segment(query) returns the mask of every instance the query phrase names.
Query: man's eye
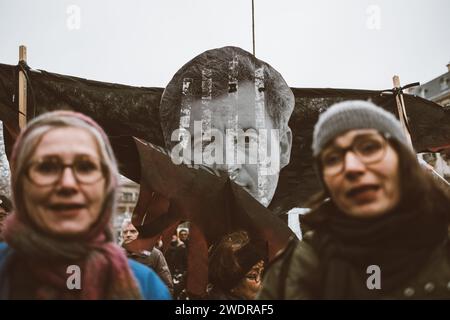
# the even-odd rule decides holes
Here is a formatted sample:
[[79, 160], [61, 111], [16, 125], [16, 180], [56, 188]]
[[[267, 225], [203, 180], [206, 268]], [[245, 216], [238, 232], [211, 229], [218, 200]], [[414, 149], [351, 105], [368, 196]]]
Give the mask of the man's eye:
[[58, 173], [61, 167], [61, 166], [58, 162], [52, 161], [45, 161], [43, 162], [38, 164], [35, 169], [38, 172], [42, 174], [51, 174]]

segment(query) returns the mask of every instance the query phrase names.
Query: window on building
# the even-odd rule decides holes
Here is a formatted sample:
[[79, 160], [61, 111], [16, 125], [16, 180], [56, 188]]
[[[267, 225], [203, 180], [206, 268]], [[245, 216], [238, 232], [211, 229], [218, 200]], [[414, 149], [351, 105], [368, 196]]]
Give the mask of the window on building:
[[122, 195], [122, 201], [129, 202], [133, 201], [133, 193], [131, 192], [124, 192]]
[[420, 92], [420, 96], [423, 98], [426, 98], [426, 96], [428, 92], [428, 90], [424, 88], [422, 88]]
[[448, 85], [448, 79], [446, 78], [441, 78], [440, 83], [441, 91], [445, 90], [449, 88]]

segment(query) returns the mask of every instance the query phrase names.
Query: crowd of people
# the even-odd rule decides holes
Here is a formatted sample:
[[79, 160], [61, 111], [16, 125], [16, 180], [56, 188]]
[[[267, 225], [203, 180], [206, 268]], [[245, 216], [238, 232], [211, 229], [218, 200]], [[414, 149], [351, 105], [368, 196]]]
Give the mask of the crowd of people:
[[[314, 128], [312, 148], [317, 175], [323, 190], [309, 200], [308, 206], [311, 210], [300, 218], [303, 239], [293, 239], [275, 259], [268, 261], [267, 243], [250, 236], [248, 230], [236, 230], [223, 236], [209, 248], [208, 275], [209, 284], [204, 299], [355, 299], [450, 298], [450, 190], [420, 165], [400, 123], [394, 115], [368, 101], [353, 100], [334, 104], [321, 114]], [[111, 225], [118, 188], [118, 166], [108, 137], [100, 126], [86, 115], [69, 111], [55, 111], [41, 115], [29, 122], [16, 141], [11, 159], [12, 202], [0, 195], [0, 299], [186, 299], [185, 283], [188, 276], [189, 230], [180, 226], [167, 245], [158, 245], [135, 252], [128, 246], [139, 237], [139, 232], [130, 220], [123, 221], [120, 240], [115, 239]], [[219, 87], [209, 103], [212, 111], [211, 124], [224, 130], [233, 109], [220, 110], [226, 93], [237, 91], [242, 99], [238, 107], [238, 127], [261, 128], [261, 123], [278, 130], [279, 170], [289, 162], [292, 136], [288, 121], [294, 105], [293, 94], [277, 71], [240, 49], [228, 47], [209, 51], [194, 59], [178, 72], [164, 93], [161, 104], [166, 142], [171, 147], [170, 133], [181, 125], [193, 129], [178, 117], [171, 107], [183, 105], [182, 97], [169, 98], [171, 91], [179, 92], [185, 78], [204, 71], [205, 64], [233, 68], [228, 59], [243, 58], [238, 74], [245, 77], [238, 87], [230, 86], [230, 78], [225, 77], [226, 85]], [[278, 180], [278, 171], [266, 176], [264, 185], [258, 183], [262, 168], [256, 165], [218, 166], [214, 168], [226, 171], [234, 182], [242, 187], [265, 207], [271, 202]], [[266, 98], [262, 115], [248, 107], [255, 102], [255, 92], [266, 92]], [[193, 120], [201, 115], [192, 111]], [[192, 89], [201, 97], [206, 93]], [[256, 64], [263, 72], [255, 72]]]
[[[450, 264], [449, 231], [450, 201], [449, 191], [421, 167], [398, 122], [393, 115], [367, 101], [349, 101], [336, 104], [321, 115], [315, 127], [312, 147], [318, 175], [324, 190], [310, 201], [311, 212], [302, 217], [303, 241], [294, 241], [267, 268], [267, 253], [262, 245], [251, 239], [245, 231], [232, 232], [210, 249], [208, 299], [357, 299], [370, 298], [450, 298]], [[5, 242], [1, 245], [0, 266], [0, 291], [2, 299], [167, 299], [180, 296], [182, 287], [175, 290], [174, 281], [180, 273], [184, 278], [187, 268], [188, 229], [178, 229], [164, 255], [156, 246], [140, 252], [127, 251], [127, 245], [138, 238], [139, 233], [129, 220], [124, 221], [122, 228], [122, 248], [114, 243], [110, 223], [117, 186], [117, 165], [109, 142], [103, 131], [92, 119], [74, 112], [58, 111], [43, 115], [30, 122], [17, 141], [12, 158], [12, 180], [14, 209], [7, 197], [0, 196], [1, 235]], [[81, 266], [82, 290], [69, 290], [66, 281], [68, 264]], [[380, 278], [371, 287], [368, 283], [372, 266]]]

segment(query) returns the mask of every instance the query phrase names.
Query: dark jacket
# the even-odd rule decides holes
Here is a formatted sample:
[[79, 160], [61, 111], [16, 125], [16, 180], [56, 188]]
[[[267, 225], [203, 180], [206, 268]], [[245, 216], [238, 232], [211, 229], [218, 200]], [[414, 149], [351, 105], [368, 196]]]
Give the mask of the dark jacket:
[[187, 257], [188, 251], [186, 245], [183, 243], [178, 243], [174, 242], [176, 243], [171, 243], [165, 253], [166, 260], [169, 267], [172, 275], [185, 273], [187, 270]]
[[[257, 299], [321, 299], [321, 265], [318, 255], [315, 251], [310, 243], [314, 238], [314, 231], [309, 231], [304, 236], [304, 240], [300, 241], [292, 241], [290, 245], [277, 257], [269, 267], [265, 275], [261, 292], [258, 294]], [[401, 286], [382, 296], [381, 299], [450, 299], [450, 242], [448, 238], [442, 244], [436, 247], [418, 273]]]
[[[167, 288], [159, 278], [156, 273], [144, 265], [130, 259], [128, 259], [129, 265], [139, 285], [143, 299], [150, 300], [170, 300], [171, 297]], [[8, 267], [8, 261], [15, 251], [12, 248], [8, 247], [6, 243], [0, 243], [0, 300], [5, 300], [9, 299], [10, 287], [8, 273], [9, 275]]]

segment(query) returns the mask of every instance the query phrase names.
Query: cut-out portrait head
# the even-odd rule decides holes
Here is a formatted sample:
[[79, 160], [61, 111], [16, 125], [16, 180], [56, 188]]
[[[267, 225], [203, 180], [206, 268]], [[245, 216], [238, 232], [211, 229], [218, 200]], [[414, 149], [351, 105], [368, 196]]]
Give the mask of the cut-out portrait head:
[[171, 150], [172, 161], [177, 164], [182, 163], [204, 165], [227, 173], [233, 181], [242, 187], [262, 204], [268, 206], [273, 197], [278, 181], [279, 171], [289, 163], [292, 140], [292, 134], [288, 124], [295, 102], [293, 93], [280, 74], [268, 64], [256, 58], [245, 50], [235, 47], [225, 47], [206, 51], [185, 64], [174, 76], [167, 86], [161, 99], [160, 112], [162, 126], [166, 147]]

